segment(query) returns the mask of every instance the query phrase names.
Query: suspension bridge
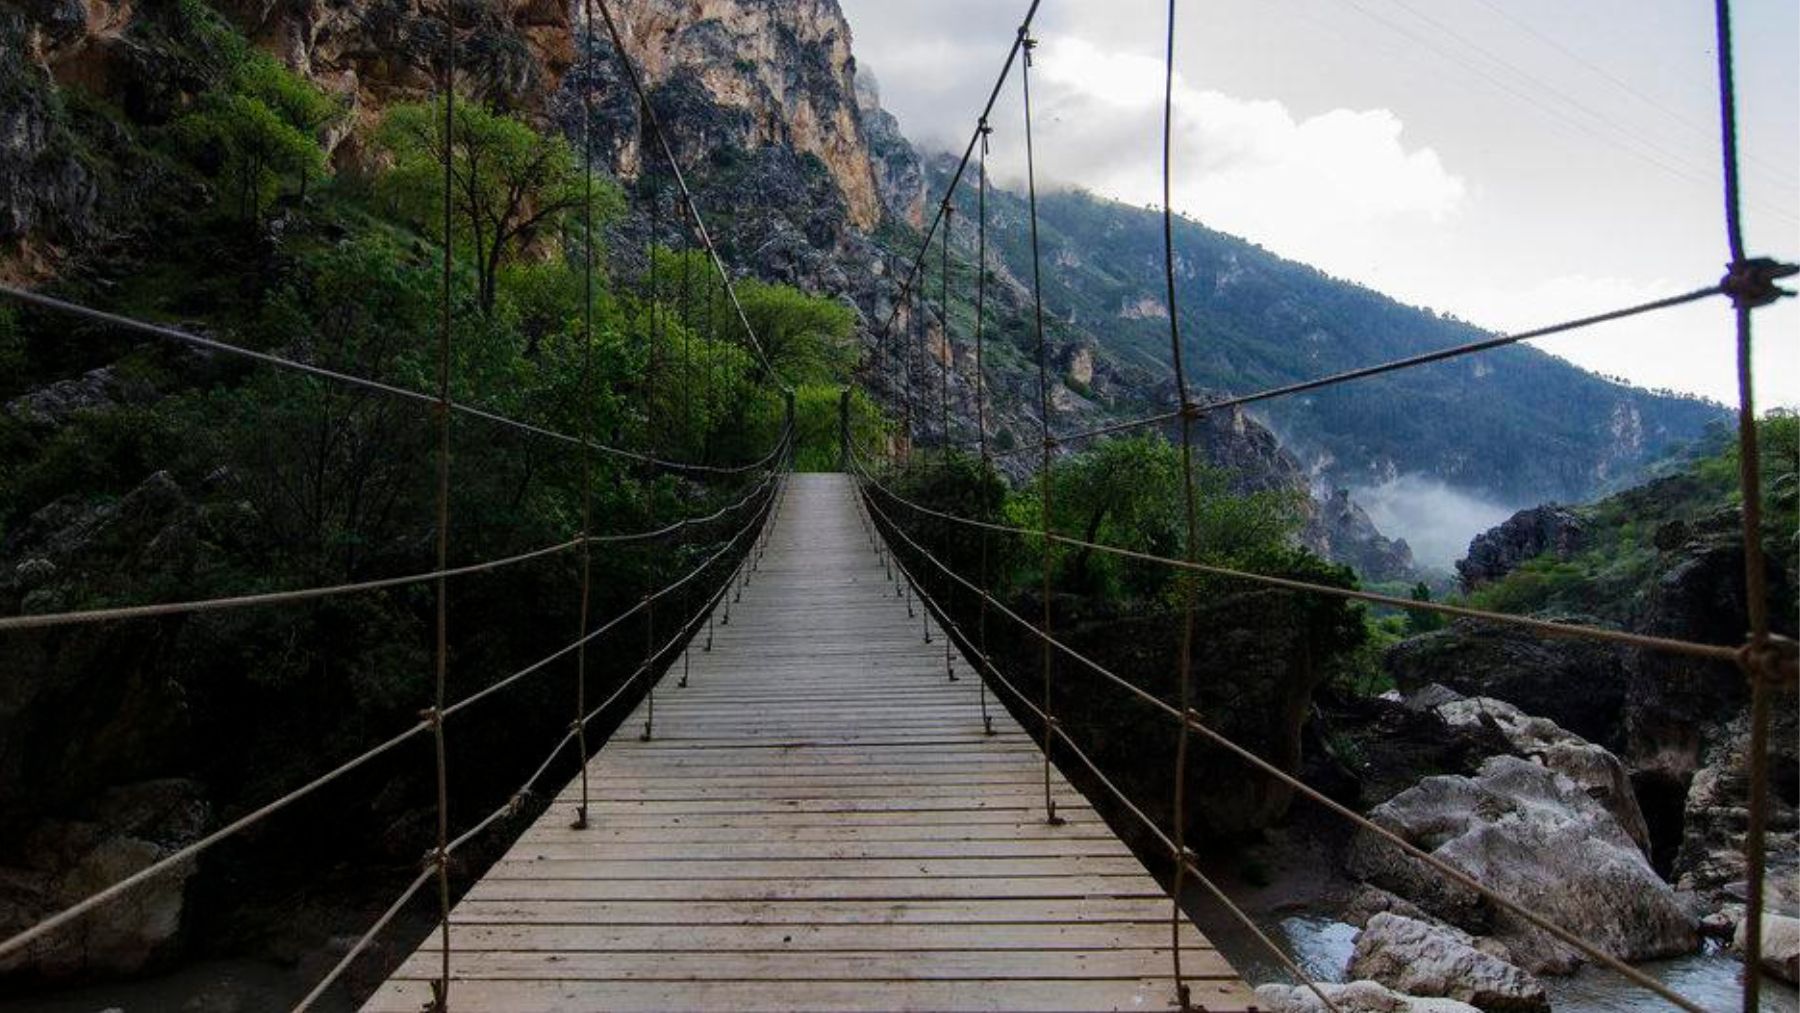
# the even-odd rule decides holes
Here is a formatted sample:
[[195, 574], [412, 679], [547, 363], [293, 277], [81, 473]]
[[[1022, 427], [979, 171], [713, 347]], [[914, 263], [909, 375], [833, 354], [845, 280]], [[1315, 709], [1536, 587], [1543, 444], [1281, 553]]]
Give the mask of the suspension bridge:
[[[1058, 820], [1045, 820], [1042, 758], [1031, 738], [1004, 710], [989, 706], [972, 677], [951, 682], [944, 635], [882, 556], [844, 475], [795, 475], [787, 487], [728, 624], [695, 641], [587, 769], [589, 829], [570, 829], [568, 814], [582, 799], [575, 783], [452, 910], [449, 922], [457, 1003], [473, 1009], [1009, 1010], [1161, 1008], [1171, 994], [1169, 908], [1164, 890], [1060, 773], [1049, 773]], [[1248, 1010], [1253, 996], [1195, 928], [1183, 924], [1196, 998], [1210, 1010]], [[440, 971], [438, 947], [428, 940], [364, 1009], [400, 1013], [428, 1003]]]
[[[1745, 251], [1738, 204], [1729, 4], [1716, 4], [1728, 273], [1682, 294], [1572, 321], [1204, 403], [1192, 400], [1182, 359], [1169, 207], [1171, 99], [1164, 100], [1165, 268], [1177, 402], [1152, 415], [1075, 433], [1053, 431], [1040, 296], [1035, 305], [1040, 441], [1005, 453], [1038, 453], [1045, 519], [1057, 453], [1081, 442], [1135, 429], [1176, 427], [1190, 469], [1194, 420], [1221, 411], [1691, 303], [1728, 300], [1737, 329], [1741, 380], [1739, 453], [1749, 630], [1741, 643], [1696, 643], [1408, 599], [1201, 564], [1194, 555], [1194, 482], [1186, 481], [1187, 554], [1171, 559], [936, 509], [906, 498], [887, 481], [931, 435], [930, 380], [937, 380], [937, 441], [949, 447], [949, 353], [932, 368], [917, 329], [934, 243], [941, 252], [940, 315], [948, 304], [952, 196], [973, 175], [979, 264], [986, 264], [987, 141], [996, 100], [1016, 69], [1022, 93], [1034, 265], [1038, 265], [1030, 93], [1033, 0], [875, 345], [867, 385], [904, 414], [905, 438], [860, 447], [841, 419], [842, 473], [793, 475], [793, 392], [781, 436], [761, 459], [728, 466], [679, 461], [516, 418], [451, 398], [451, 225], [445, 220], [443, 310], [435, 391], [391, 384], [5, 285], [0, 295], [21, 304], [431, 408], [437, 425], [436, 567], [425, 573], [251, 595], [0, 618], [0, 633], [285, 604], [415, 584], [436, 589], [434, 690], [414, 725], [2, 942], [0, 957], [26, 951], [282, 811], [412, 741], [433, 741], [437, 830], [421, 869], [296, 1007], [314, 1005], [417, 898], [435, 903], [434, 929], [367, 1000], [366, 1010], [1254, 1009], [1255, 995], [1188, 917], [1195, 904], [1216, 906], [1327, 1010], [1339, 1005], [1208, 876], [1184, 840], [1186, 807], [1205, 804], [1205, 786], [1188, 783], [1189, 741], [1238, 757], [1247, 775], [1269, 778], [1676, 1008], [1705, 1012], [1673, 988], [1343, 805], [1219, 730], [1192, 706], [1190, 662], [1198, 645], [1191, 594], [1184, 608], [1177, 699], [1151, 694], [1060, 640], [1050, 605], [1052, 556], [1060, 547], [1107, 553], [1158, 566], [1716, 662], [1752, 685], [1746, 963], [1760, 960], [1769, 712], [1796, 681], [1794, 645], [1769, 629], [1750, 345], [1754, 311], [1787, 294], [1776, 283], [1795, 268]], [[588, 498], [590, 461], [604, 455], [651, 471], [743, 481], [743, 495], [717, 510], [643, 532], [599, 533], [589, 497], [572, 540], [503, 559], [449, 566], [451, 421], [513, 429], [578, 451]], [[577, 639], [458, 700], [446, 698], [446, 600], [453, 580], [568, 552], [583, 560]], [[577, 669], [569, 727], [518, 791], [480, 819], [451, 821], [445, 731], [499, 693], [571, 660]], [[1093, 678], [1144, 704], [1181, 742], [1167, 785], [1174, 819], [1165, 827], [1088, 756], [1054, 713], [1053, 678]], [[713, 532], [699, 563], [602, 623], [591, 615], [593, 551]], [[586, 40], [604, 29], [639, 101], [648, 135], [677, 185], [679, 216], [714, 269], [749, 351], [769, 367], [606, 0], [581, 0]], [[1011, 538], [1042, 549], [1044, 612], [1030, 619], [993, 594], [986, 539]], [[450, 863], [473, 842], [512, 826], [532, 797], [553, 800], [461, 898], [451, 896]], [[602, 700], [587, 699], [587, 654], [604, 636], [614, 645], [641, 625], [641, 663]], [[984, 544], [979, 570], [957, 569], [912, 534], [918, 521], [977, 532]], [[1037, 672], [1005, 671], [985, 649], [987, 623], [1014, 623], [1042, 648]], [[975, 270], [972, 382], [979, 458], [991, 468], [981, 370], [988, 271]], [[1157, 879], [1063, 771], [1105, 795], [1103, 809], [1166, 860], [1172, 875]], [[446, 3], [441, 89], [446, 132], [454, 127], [457, 27]], [[635, 706], [610, 743], [589, 743], [589, 726], [622, 701]], [[578, 774], [562, 787], [542, 783], [573, 750]], [[948, 606], [951, 594], [978, 603], [975, 629]], [[1176, 4], [1169, 4], [1166, 88], [1172, 89]], [[1759, 975], [1745, 975], [1744, 1009], [1759, 1009]]]

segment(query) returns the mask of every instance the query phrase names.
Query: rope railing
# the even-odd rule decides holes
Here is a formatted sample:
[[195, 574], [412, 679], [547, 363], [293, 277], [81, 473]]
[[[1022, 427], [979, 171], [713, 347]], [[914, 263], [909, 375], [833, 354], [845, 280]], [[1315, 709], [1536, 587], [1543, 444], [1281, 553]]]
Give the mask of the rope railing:
[[[430, 393], [249, 348], [173, 327], [118, 314], [0, 282], [0, 295], [26, 305], [220, 353], [437, 409], [441, 399]], [[646, 453], [607, 445], [452, 399], [449, 406], [452, 412], [571, 446], [586, 448], [613, 458], [663, 470], [708, 475], [732, 475], [757, 470], [773, 459], [774, 450], [755, 461], [740, 465], [714, 465], [673, 460]]]
[[[450, 854], [456, 853], [498, 823], [521, 812], [541, 780], [566, 748], [585, 734], [586, 728], [654, 668], [655, 661], [679, 644], [691, 640], [700, 620], [709, 616], [730, 589], [732, 583], [728, 580], [722, 583], [694, 614], [653, 656], [638, 667], [595, 707], [586, 710], [556, 742], [540, 763], [504, 803], [448, 843], [445, 850]], [[328, 991], [434, 875], [434, 870], [427, 870], [409, 884], [385, 911], [348, 949], [334, 966], [294, 1008], [294, 1013], [303, 1013]], [[609, 624], [609, 628], [641, 609], [642, 603]], [[709, 568], [721, 555], [715, 552], [696, 572]], [[766, 527], [767, 512], [776, 501], [772, 498], [760, 520]], [[743, 537], [741, 531], [729, 544], [734, 545]]]
[[[440, 710], [437, 715], [424, 717], [396, 735], [231, 822], [208, 835], [161, 858], [152, 864], [0, 942], [0, 959], [10, 955], [152, 879], [190, 861], [224, 841], [261, 822], [425, 732], [432, 730], [435, 718], [447, 718], [469, 708], [576, 650], [577, 644], [571, 644]], [[650, 598], [663, 598], [695, 580], [768, 518], [768, 504], [735, 532], [732, 538], [698, 565], [588, 634], [589, 642], [641, 611]], [[770, 504], [779, 482], [764, 487]]]
[[256, 607], [274, 606], [413, 585], [441, 579], [488, 573], [567, 552], [587, 544], [614, 544], [656, 540], [676, 534], [688, 527], [705, 525], [741, 509], [775, 478], [773, 472], [743, 497], [706, 515], [689, 517], [654, 529], [619, 534], [591, 535], [514, 555], [451, 568], [357, 582], [195, 600], [0, 617], [0, 633], [92, 623], [120, 621]]
[[1738, 663], [1743, 660], [1744, 648], [1647, 635], [1575, 623], [1559, 623], [1527, 616], [1441, 602], [1416, 600], [1353, 588], [1341, 587], [1168, 557], [1034, 529], [971, 518], [931, 508], [901, 495], [869, 472], [866, 463], [856, 458], [857, 467], [870, 486], [895, 503], [911, 511], [943, 521], [977, 529], [1035, 539], [1185, 571], [1391, 607], [1517, 627], [1553, 637], [1610, 643], [1705, 660]]

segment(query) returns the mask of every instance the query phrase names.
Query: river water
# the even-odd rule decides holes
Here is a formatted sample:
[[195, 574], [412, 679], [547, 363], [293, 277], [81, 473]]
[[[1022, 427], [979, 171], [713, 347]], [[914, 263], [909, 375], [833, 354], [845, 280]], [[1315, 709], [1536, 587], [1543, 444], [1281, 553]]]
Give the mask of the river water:
[[[1647, 962], [1638, 966], [1643, 971], [1710, 1010], [1735, 1011], [1741, 1009], [1740, 962], [1710, 942], [1705, 952], [1670, 960]], [[1572, 976], [1542, 978], [1555, 1013], [1680, 1013], [1674, 1006], [1647, 993], [1617, 975], [1589, 967]], [[1321, 917], [1296, 916], [1282, 919], [1271, 927], [1300, 967], [1319, 981], [1342, 981], [1357, 931], [1353, 926]], [[1765, 977], [1761, 1008], [1764, 1013], [1795, 1013], [1800, 1010], [1800, 994], [1793, 988]], [[1280, 968], [1263, 956], [1234, 961], [1247, 978], [1256, 983], [1285, 978]]]

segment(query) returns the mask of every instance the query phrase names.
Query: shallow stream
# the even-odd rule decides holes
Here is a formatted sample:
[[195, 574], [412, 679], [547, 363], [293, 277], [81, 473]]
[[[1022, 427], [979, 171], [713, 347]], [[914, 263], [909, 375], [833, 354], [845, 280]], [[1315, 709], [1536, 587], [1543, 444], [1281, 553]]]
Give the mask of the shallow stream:
[[[1711, 942], [1705, 952], [1675, 959], [1649, 962], [1639, 965], [1646, 973], [1710, 1010], [1735, 1011], [1741, 1009], [1740, 962]], [[1649, 994], [1617, 975], [1589, 967], [1570, 977], [1543, 977], [1554, 1013], [1678, 1013], [1677, 1008]], [[1319, 981], [1340, 981], [1351, 954], [1357, 929], [1349, 925], [1322, 917], [1291, 916], [1270, 926], [1302, 969]], [[1765, 976], [1761, 1008], [1764, 1013], [1795, 1013], [1800, 1010], [1800, 992]], [[1280, 968], [1269, 959], [1237, 959], [1237, 966], [1253, 983], [1285, 978]]]

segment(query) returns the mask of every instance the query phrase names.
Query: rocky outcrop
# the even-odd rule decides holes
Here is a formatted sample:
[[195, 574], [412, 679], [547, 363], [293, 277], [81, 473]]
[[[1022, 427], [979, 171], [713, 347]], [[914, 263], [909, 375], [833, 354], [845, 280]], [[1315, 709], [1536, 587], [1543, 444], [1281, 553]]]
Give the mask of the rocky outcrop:
[[[684, 117], [683, 136], [697, 142], [682, 161], [690, 165], [705, 161], [723, 143], [745, 151], [774, 146], [817, 159], [826, 167], [858, 228], [871, 231], [883, 218], [884, 208], [856, 97], [856, 69], [849, 28], [835, 0], [807, 0], [777, 4], [746, 0], [629, 0], [614, 6], [625, 42], [650, 82], [663, 89], [680, 80], [691, 81], [712, 107], [712, 114], [699, 122]], [[707, 122], [732, 125], [722, 134], [697, 130]], [[627, 151], [630, 164], [620, 168], [634, 176], [638, 159]]]
[[1310, 546], [1316, 546], [1326, 557], [1350, 566], [1365, 580], [1384, 581], [1408, 578], [1415, 573], [1415, 564], [1410, 546], [1404, 539], [1390, 539], [1380, 532], [1364, 509], [1351, 498], [1348, 490], [1339, 488], [1316, 502], [1303, 535]]
[[875, 179], [882, 202], [888, 214], [915, 227], [923, 227], [926, 195], [924, 167], [916, 151], [903, 134], [898, 120], [881, 106], [879, 87], [874, 75], [865, 68], [860, 68], [856, 76], [856, 94]]
[[[1761, 966], [1765, 972], [1791, 984], [1800, 983], [1800, 919], [1777, 915], [1764, 915], [1762, 919]], [[1747, 923], [1740, 923], [1733, 938], [1733, 946], [1742, 954], [1746, 947]]]
[[1617, 756], [1546, 719], [1531, 716], [1504, 701], [1477, 697], [1443, 703], [1434, 709], [1452, 727], [1487, 726], [1500, 731], [1514, 755], [1537, 762], [1567, 778], [1607, 810], [1648, 859], [1651, 849], [1648, 827], [1635, 796], [1629, 774]]
[[[1745, 899], [1746, 868], [1744, 849], [1749, 821], [1749, 723], [1746, 715], [1730, 723], [1692, 778], [1682, 811], [1682, 837], [1673, 868], [1677, 886], [1700, 894], [1716, 907]], [[1765, 888], [1765, 903], [1770, 911], [1800, 915], [1800, 815], [1793, 803], [1796, 765], [1791, 754], [1797, 734], [1792, 706], [1778, 708], [1770, 738], [1773, 754], [1770, 767], [1777, 789], [1771, 792], [1772, 809], [1766, 846], [1769, 867]]]
[[[1536, 763], [1507, 755], [1486, 760], [1475, 777], [1431, 776], [1372, 811], [1372, 820], [1501, 895], [1622, 959], [1639, 960], [1690, 952], [1698, 945], [1695, 923], [1609, 811], [1566, 777]], [[1580, 964], [1577, 954], [1548, 935], [1404, 853], [1375, 834], [1364, 832], [1353, 842], [1348, 863], [1354, 873], [1419, 905], [1431, 914], [1473, 932], [1491, 930], [1525, 970], [1566, 974]]]
[[[1549, 639], [1536, 632], [1469, 620], [1459, 620], [1444, 629], [1405, 640], [1386, 651], [1382, 663], [1403, 691], [1411, 693], [1435, 682], [1465, 695], [1502, 699], [1529, 714], [1544, 717], [1590, 741], [1615, 748], [1622, 742], [1625, 700], [1630, 679], [1625, 652], [1610, 645], [1570, 639]], [[1594, 623], [1589, 617], [1573, 617], [1577, 622]]]
[[[78, 818], [49, 820], [37, 825], [0, 864], [0, 937], [11, 935], [111, 884], [130, 876], [202, 836], [212, 817], [198, 785], [184, 780], [160, 780], [111, 789], [94, 801]], [[128, 974], [142, 971], [178, 945], [188, 881], [196, 869], [186, 863], [150, 879], [107, 907], [101, 916], [85, 918], [0, 961], [0, 975], [22, 973], [58, 978], [81, 974]]]
[[1271, 1013], [1330, 1013], [1334, 1009], [1340, 1013], [1479, 1013], [1476, 1007], [1453, 999], [1415, 997], [1401, 994], [1372, 981], [1358, 981], [1349, 983], [1317, 983], [1316, 988], [1331, 1000], [1331, 1006], [1321, 1001], [1310, 987], [1269, 984], [1256, 988], [1256, 996], [1261, 1006]]
[[1463, 589], [1469, 591], [1505, 576], [1524, 562], [1547, 553], [1566, 560], [1583, 549], [1585, 523], [1579, 515], [1569, 508], [1551, 504], [1520, 511], [1500, 525], [1476, 537], [1471, 543], [1466, 557], [1455, 564]]
[[1356, 939], [1347, 975], [1354, 980], [1372, 980], [1408, 995], [1455, 999], [1486, 1011], [1547, 1011], [1550, 1006], [1541, 982], [1503, 958], [1478, 948], [1476, 939], [1454, 928], [1384, 912], [1373, 915]]

